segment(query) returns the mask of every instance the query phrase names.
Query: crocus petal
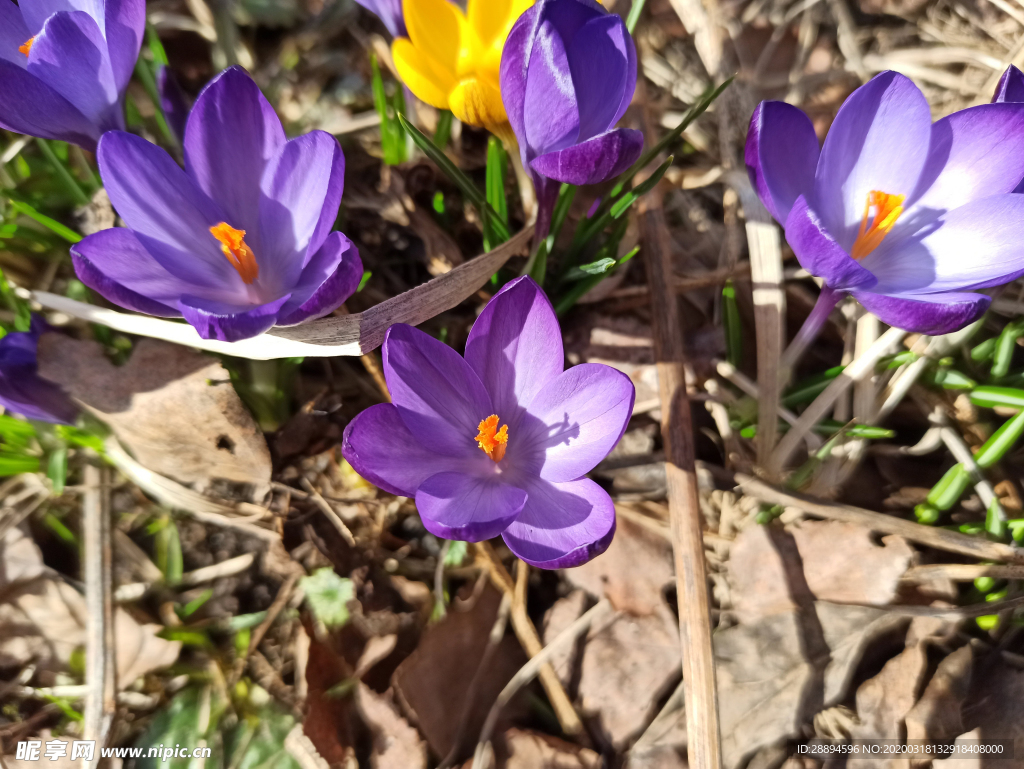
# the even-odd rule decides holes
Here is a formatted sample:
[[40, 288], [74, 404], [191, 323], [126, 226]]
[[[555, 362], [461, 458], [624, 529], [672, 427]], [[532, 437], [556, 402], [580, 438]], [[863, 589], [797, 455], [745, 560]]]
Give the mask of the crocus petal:
[[823, 145], [816, 173], [813, 203], [826, 227], [842, 248], [848, 252], [852, 249], [863, 216], [868, 194], [873, 190], [910, 196], [914, 193], [928, 154], [931, 132], [930, 110], [924, 95], [907, 77], [894, 72], [883, 72], [855, 91], [841, 107]]
[[285, 143], [268, 163], [262, 180], [259, 213], [261, 232], [261, 251], [257, 252], [261, 283], [281, 289], [294, 283], [309, 258], [320, 248], [336, 219], [344, 179], [344, 158], [338, 141], [325, 131], [313, 131]]
[[104, 0], [105, 36], [107, 43], [113, 76], [118, 90], [122, 92], [132, 77], [141, 47], [145, 26], [145, 0]]
[[11, 0], [0, 0], [0, 60], [6, 60], [23, 68], [27, 63], [27, 57], [18, 50], [32, 35], [23, 20], [20, 8]]
[[117, 305], [146, 314], [164, 317], [181, 315], [174, 307], [183, 291], [191, 288], [163, 268], [143, 247], [133, 232], [125, 228], [111, 228], [92, 234], [70, 248], [71, 254], [76, 273], [83, 283]]
[[384, 371], [393, 402], [411, 433], [424, 445], [441, 454], [490, 461], [475, 441], [479, 423], [494, 413], [490, 398], [478, 376], [464, 359], [450, 347], [425, 333], [406, 324], [395, 324], [388, 329], [383, 347]]
[[[554, 482], [564, 482], [582, 477], [606, 457], [622, 437], [632, 413], [635, 396], [635, 387], [625, 374], [609, 366], [588, 363], [572, 367], [547, 384], [527, 406], [528, 416], [521, 422], [523, 431], [527, 433], [520, 441], [510, 442], [508, 451], [517, 465], [530, 466], [536, 451], [542, 464], [538, 473], [543, 479]], [[520, 462], [518, 451], [521, 442], [532, 455]]]
[[863, 264], [878, 278], [877, 291], [890, 294], [905, 292], [934, 293], [982, 288], [1006, 283], [1024, 273], [1024, 249], [1020, 236], [1024, 229], [1024, 195], [1004, 194], [975, 200], [946, 214], [912, 238], [905, 237], [891, 245], [883, 241], [882, 246], [863, 260]]
[[[533, 27], [541, 7], [534, 5], [521, 15], [513, 26], [504, 45], [499, 71], [500, 89], [503, 102], [511, 128], [517, 137], [526, 137], [524, 113], [527, 69], [532, 43]], [[524, 166], [529, 164], [525, 139], [520, 141], [520, 151]]]
[[499, 88], [481, 78], [474, 78], [461, 81], [449, 94], [449, 108], [458, 119], [470, 125], [492, 128], [503, 125], [507, 119]]
[[460, 10], [447, 0], [409, 0], [403, 3], [403, 10], [410, 41], [422, 53], [422, 58], [428, 60], [434, 69], [445, 73], [449, 73], [453, 82], [458, 68], [459, 42], [462, 38], [465, 18]]
[[580, 118], [575, 89], [563, 40], [555, 27], [542, 13], [541, 21], [533, 36], [531, 53], [526, 73], [525, 100], [527, 107], [523, 116], [526, 140], [531, 156], [559, 150], [576, 143], [580, 130]]
[[135, 231], [144, 247], [170, 273], [189, 283], [223, 291], [225, 299], [232, 294], [245, 295], [245, 287], [239, 275], [222, 253], [219, 244], [208, 230], [224, 218], [218, 206], [200, 191], [165, 151], [139, 137], [123, 132], [108, 132], [101, 139], [97, 155], [103, 180], [114, 207], [130, 228]]
[[496, 43], [500, 48], [502, 41], [511, 25], [533, 4], [533, 0], [467, 0], [467, 21], [476, 35], [483, 44], [488, 45]]
[[820, 151], [818, 141], [811, 121], [803, 111], [784, 102], [766, 101], [760, 103], [751, 117], [745, 149], [745, 161], [751, 182], [761, 201], [776, 220], [784, 225], [798, 196], [808, 194], [813, 190], [815, 173]]
[[417, 490], [426, 479], [437, 474], [461, 469], [459, 462], [429, 449], [415, 439], [400, 416], [397, 408], [391, 404], [378, 404], [363, 410], [345, 428], [342, 444], [342, 455], [361, 476], [386, 492], [401, 496], [414, 497]]
[[66, 393], [57, 385], [38, 376], [37, 350], [38, 340], [47, 327], [37, 316], [33, 316], [30, 331], [9, 333], [0, 340], [0, 406], [28, 418], [54, 423], [73, 424], [77, 414], [77, 408]]
[[[636, 58], [634, 45], [621, 16], [598, 10], [599, 15], [587, 22], [571, 39], [568, 50], [568, 63], [579, 111], [579, 140], [584, 141], [607, 132], [622, 117], [631, 100], [636, 82]], [[556, 3], [549, 9], [554, 15], [560, 6]]]
[[912, 207], [908, 207], [887, 238], [898, 238], [904, 222], [913, 227], [913, 219], [918, 210], [948, 211], [978, 198], [1012, 192], [1024, 176], [1024, 104], [986, 104], [958, 111], [936, 122], [933, 127], [929, 157], [919, 184], [919, 193]]
[[402, 0], [356, 0], [358, 4], [375, 14], [384, 24], [393, 38], [406, 37], [407, 33], [402, 11]]
[[345, 235], [334, 231], [304, 269], [292, 292], [292, 299], [282, 307], [277, 324], [281, 326], [293, 325], [322, 317], [337, 308], [356, 291], [363, 274], [363, 266], [357, 249]]
[[801, 194], [796, 200], [785, 223], [785, 233], [787, 241], [793, 249], [801, 265], [813, 275], [823, 278], [830, 287], [837, 290], [857, 288], [861, 289], [870, 288], [877, 283], [877, 278], [849, 255], [825, 228], [817, 212], [810, 208], [805, 197]]
[[490, 396], [495, 412], [513, 431], [524, 408], [549, 383], [555, 380], [564, 370], [564, 357], [560, 327], [551, 302], [541, 288], [529, 277], [520, 277], [508, 283], [488, 303], [471, 329], [466, 345], [465, 360], [476, 373]]
[[539, 156], [532, 161], [531, 168], [543, 176], [565, 183], [577, 185], [596, 184], [612, 178], [626, 170], [639, 158], [643, 144], [643, 136], [640, 131], [622, 128], [610, 131], [585, 142], [554, 152]]
[[21, 10], [26, 26], [31, 30], [37, 31], [41, 29], [48, 18], [57, 13], [66, 12], [83, 11], [89, 15], [95, 20], [102, 30], [105, 23], [104, 14], [104, 0], [29, 0], [20, 4]]
[[448, 109], [448, 95], [457, 83], [454, 72], [436, 65], [430, 60], [406, 38], [396, 38], [392, 44], [392, 56], [400, 79], [420, 100], [439, 109]]
[[528, 497], [520, 515], [502, 534], [504, 541], [516, 556], [533, 566], [546, 569], [567, 568], [580, 565], [605, 551], [611, 542], [615, 529], [615, 516], [614, 505], [608, 494], [593, 481], [585, 478], [564, 483], [553, 483], [536, 479], [524, 487]]
[[106, 42], [95, 20], [85, 11], [57, 13], [50, 17], [34, 40], [28, 59], [27, 72], [45, 82], [74, 105], [100, 129], [123, 128], [123, 121], [117, 113], [116, 106], [119, 101], [118, 89], [111, 71]]
[[162, 65], [157, 70], [156, 81], [162, 109], [169, 127], [179, 142], [183, 142], [188, 115], [190, 110], [187, 99], [178, 81], [169, 66]]
[[91, 151], [95, 149], [99, 133], [98, 129], [79, 109], [49, 86], [23, 68], [5, 60], [0, 60], [0, 128], [28, 135], [71, 142]]
[[1011, 63], [1003, 74], [996, 88], [992, 101], [996, 103], [1009, 102], [1024, 102], [1024, 73]]
[[246, 241], [258, 257], [262, 252], [259, 223], [261, 184], [265, 167], [285, 142], [285, 135], [280, 120], [258, 87], [241, 67], [232, 67], [223, 71], [206, 86], [197, 98], [187, 124], [184, 147], [186, 169], [198, 187], [219, 204], [230, 226], [246, 231]]
[[271, 302], [253, 307], [245, 308], [227, 306], [195, 296], [183, 296], [178, 303], [178, 308], [187, 322], [193, 326], [202, 338], [231, 342], [253, 337], [270, 330], [276, 323], [279, 310], [291, 296], [287, 294]]
[[912, 332], [930, 335], [940, 335], [955, 332], [981, 317], [989, 307], [992, 298], [982, 294], [955, 292], [921, 295], [894, 296], [867, 292], [854, 292], [853, 296], [867, 309], [886, 324]]
[[415, 495], [416, 505], [425, 528], [434, 535], [442, 538], [476, 542], [487, 540], [501, 534], [518, 516], [527, 501], [526, 491], [502, 482], [496, 475], [482, 476], [453, 472], [446, 472], [432, 476], [420, 485]]

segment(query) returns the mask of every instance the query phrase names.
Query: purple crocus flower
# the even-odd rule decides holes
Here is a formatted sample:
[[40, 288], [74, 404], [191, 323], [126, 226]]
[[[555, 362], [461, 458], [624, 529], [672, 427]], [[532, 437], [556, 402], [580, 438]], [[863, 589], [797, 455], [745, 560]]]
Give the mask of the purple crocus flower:
[[111, 228], [88, 237], [70, 249], [78, 278], [112, 302], [136, 311], [163, 317], [183, 316], [203, 338], [233, 341], [258, 335], [275, 325], [295, 325], [330, 313], [355, 291], [363, 272], [357, 249], [344, 234], [332, 231], [342, 194], [345, 160], [336, 138], [320, 130], [286, 141], [282, 124], [254, 82], [240, 67], [222, 71], [200, 94], [189, 117], [184, 138], [185, 171], [180, 168], [165, 151], [136, 136], [122, 132], [107, 132], [99, 143], [98, 162], [107, 192], [128, 228]]
[[72, 142], [92, 151], [104, 131], [124, 128], [123, 98], [140, 50], [145, 24], [145, 0], [22, 0], [18, 5], [10, 0], [0, 0], [0, 127], [23, 134]]
[[932, 124], [928, 104], [916, 85], [896, 72], [883, 72], [855, 91], [841, 108], [821, 149], [809, 118], [797, 108], [781, 102], [761, 102], [751, 118], [745, 157], [751, 180], [764, 206], [784, 226], [786, 237], [803, 267], [826, 282], [810, 325], [819, 325], [839, 298], [848, 293], [887, 324], [914, 332], [937, 334], [953, 332], [980, 317], [990, 304], [990, 297], [970, 291], [1005, 283], [1024, 273], [1024, 196], [1010, 194], [1024, 176], [1024, 104], [989, 104], [962, 110]]
[[501, 94], [512, 129], [519, 143], [523, 165], [532, 171], [539, 200], [538, 233], [545, 235], [560, 183], [579, 185], [600, 183], [620, 174], [639, 158], [644, 138], [638, 130], [614, 128], [629, 107], [636, 85], [637, 61], [634, 43], [621, 17], [607, 12], [595, 0], [540, 0], [519, 17], [504, 44], [500, 70]]
[[358, 4], [375, 14], [383, 23], [393, 37], [408, 37], [402, 9], [402, 0], [355, 0]]
[[0, 407], [30, 419], [54, 423], [74, 424], [78, 409], [60, 386], [38, 375], [37, 350], [39, 338], [49, 327], [39, 317], [33, 316], [29, 332], [10, 332], [0, 339]]
[[622, 436], [632, 411], [635, 387], [623, 373], [601, 364], [582, 364], [565, 370], [560, 329], [551, 303], [536, 283], [525, 277], [510, 282], [488, 304], [470, 332], [464, 358], [442, 342], [410, 326], [398, 323], [389, 329], [383, 348], [385, 375], [393, 402], [367, 408], [348, 425], [343, 438], [343, 455], [361, 475], [391, 494], [414, 497], [425, 527], [439, 537], [477, 542], [500, 535], [519, 558], [542, 569], [576, 566], [605, 551], [615, 531], [615, 508], [606, 491], [584, 475], [606, 456]]

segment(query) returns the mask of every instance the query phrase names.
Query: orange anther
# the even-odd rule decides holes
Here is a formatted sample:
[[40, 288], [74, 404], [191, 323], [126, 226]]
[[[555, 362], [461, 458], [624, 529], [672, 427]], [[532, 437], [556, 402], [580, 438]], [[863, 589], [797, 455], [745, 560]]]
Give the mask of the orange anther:
[[[874, 190], [868, 193], [864, 213], [857, 237], [851, 251], [851, 256], [855, 259], [862, 259], [874, 251], [882, 242], [902, 213], [905, 195], [890, 194]], [[872, 207], [875, 213], [871, 219]]]
[[18, 48], [19, 52], [23, 54], [27, 57], [29, 56], [32, 46], [37, 36], [33, 36], [26, 41]]
[[258, 277], [259, 269], [255, 256], [244, 240], [247, 231], [233, 228], [225, 222], [221, 222], [210, 229], [211, 234], [220, 242], [222, 252], [241, 277], [244, 283], [248, 285], [253, 283]]
[[480, 422], [478, 426], [479, 432], [475, 439], [482, 450], [495, 462], [501, 462], [506, 452], [508, 437], [508, 428], [507, 424], [498, 429], [499, 418], [496, 414], [488, 417]]

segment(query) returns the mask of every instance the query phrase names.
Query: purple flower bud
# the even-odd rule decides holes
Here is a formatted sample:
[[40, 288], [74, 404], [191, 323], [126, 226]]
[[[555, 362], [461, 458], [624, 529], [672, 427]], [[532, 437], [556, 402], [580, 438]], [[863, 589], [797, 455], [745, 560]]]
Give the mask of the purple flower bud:
[[606, 550], [616, 529], [614, 506], [607, 492], [584, 476], [606, 457], [622, 436], [632, 412], [635, 390], [629, 378], [609, 366], [587, 363], [565, 370], [561, 334], [552, 305], [538, 285], [527, 277], [507, 284], [488, 304], [470, 331], [464, 358], [442, 342], [410, 326], [401, 323], [390, 327], [383, 348], [385, 376], [393, 402], [365, 409], [345, 429], [342, 454], [361, 475], [388, 492], [414, 498], [425, 528], [436, 536], [477, 542], [500, 535], [520, 559], [541, 568], [575, 567]]
[[402, 0], [356, 0], [357, 3], [379, 17], [393, 37], [408, 37], [402, 9]]
[[23, 0], [17, 5], [10, 0], [0, 0], [0, 127], [23, 134], [72, 142], [92, 151], [104, 131], [124, 128], [123, 97], [140, 51], [145, 23], [145, 0], [95, 0], [91, 2], [56, 0]]
[[83, 282], [115, 304], [150, 315], [185, 318], [203, 338], [235, 341], [261, 334], [275, 325], [293, 325], [327, 315], [355, 291], [363, 272], [357, 249], [342, 232], [332, 232], [343, 190], [344, 156], [335, 137], [317, 130], [287, 141], [280, 120], [254, 82], [238, 67], [223, 71], [201, 92], [188, 119], [184, 140], [185, 171], [164, 150], [134, 135], [118, 131], [105, 133], [97, 148], [100, 171], [111, 201], [128, 228], [111, 228], [88, 237], [70, 249], [76, 272]]
[[47, 324], [35, 315], [32, 320], [30, 332], [11, 332], [0, 339], [0, 404], [7, 410], [31, 419], [55, 423], [74, 424], [78, 409], [60, 386], [38, 376], [37, 351], [39, 337], [47, 330]]

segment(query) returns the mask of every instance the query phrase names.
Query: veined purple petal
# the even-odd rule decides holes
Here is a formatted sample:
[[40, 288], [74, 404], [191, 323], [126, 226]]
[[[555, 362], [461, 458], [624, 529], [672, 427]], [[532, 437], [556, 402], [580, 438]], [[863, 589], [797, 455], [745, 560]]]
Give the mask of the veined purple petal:
[[[622, 19], [619, 15], [602, 12], [584, 24], [568, 42], [567, 58], [579, 111], [579, 141], [585, 141], [607, 132], [621, 119], [632, 98], [636, 83], [636, 64], [635, 47]], [[550, 8], [552, 13], [556, 13], [557, 3]]]
[[541, 288], [529, 277], [520, 277], [508, 283], [488, 303], [470, 331], [466, 346], [466, 361], [481, 381], [502, 424], [508, 423], [513, 436], [518, 428], [518, 421], [526, 406], [550, 383], [563, 372], [564, 360], [561, 332], [552, 304]]
[[999, 81], [992, 100], [994, 103], [1011, 102], [1024, 102], [1024, 74], [1015, 66], [1010, 64]]
[[27, 65], [27, 57], [18, 50], [33, 34], [24, 23], [20, 8], [11, 0], [0, 0], [0, 60], [6, 60], [22, 68]]
[[98, 232], [85, 238], [70, 249], [76, 273], [83, 283], [117, 305], [142, 313], [163, 317], [171, 317], [181, 315], [175, 307], [179, 296], [193, 287], [183, 282], [164, 269], [143, 247], [133, 232], [125, 228], [115, 227]]
[[123, 121], [117, 111], [119, 95], [111, 67], [105, 39], [95, 19], [84, 11], [57, 13], [48, 18], [41, 31], [34, 39], [28, 59], [27, 72], [47, 84], [75, 106], [93, 123], [101, 129], [123, 128]]
[[355, 0], [358, 4], [375, 14], [383, 23], [393, 37], [408, 37], [403, 14], [401, 0]]
[[114, 79], [118, 92], [123, 92], [131, 78], [140, 52], [145, 26], [145, 0], [104, 0], [105, 35]]
[[278, 320], [280, 326], [294, 325], [322, 317], [337, 308], [355, 292], [363, 276], [363, 267], [357, 248], [345, 235], [334, 231], [328, 238], [303, 271], [291, 294], [292, 298], [281, 310]]
[[178, 303], [178, 308], [187, 322], [193, 326], [202, 338], [231, 342], [253, 337], [270, 330], [276, 323], [279, 310], [291, 298], [288, 293], [278, 299], [255, 307], [236, 307], [227, 306], [195, 296], [182, 296]]
[[41, 30], [47, 19], [55, 13], [82, 11], [86, 13], [94, 19], [102, 32], [105, 24], [104, 11], [104, 0], [28, 0], [20, 4], [21, 11], [26, 25], [30, 30], [37, 32]]
[[[635, 396], [635, 386], [625, 374], [609, 366], [587, 363], [572, 367], [547, 384], [527, 406], [528, 417], [521, 422], [528, 433], [521, 442], [541, 449], [543, 464], [538, 473], [545, 481], [564, 482], [582, 477], [606, 457], [622, 437], [632, 413]], [[511, 456], [519, 444], [510, 439], [508, 452]]]
[[261, 183], [266, 166], [285, 142], [285, 135], [280, 120], [258, 87], [241, 67], [230, 67], [222, 72], [205, 87], [198, 97], [188, 120], [184, 145], [186, 170], [199, 188], [219, 204], [230, 226], [247, 231], [246, 240], [258, 257], [263, 252], [259, 222]]
[[564, 483], [551, 483], [537, 478], [524, 488], [529, 498], [519, 516], [503, 533], [503, 539], [516, 556], [533, 566], [546, 569], [567, 568], [580, 565], [605, 551], [611, 542], [615, 529], [615, 514], [613, 502], [607, 493], [593, 481], [585, 478]]
[[610, 131], [585, 142], [537, 157], [530, 164], [532, 169], [544, 176], [565, 183], [580, 185], [600, 183], [616, 176], [626, 170], [639, 158], [643, 144], [643, 134], [636, 130], [623, 128]]
[[514, 24], [503, 47], [499, 75], [501, 96], [512, 129], [519, 141], [521, 158], [524, 166], [528, 166], [529, 162], [524, 115], [527, 74], [527, 69], [533, 40], [534, 28], [538, 21], [540, 5], [533, 5], [524, 12]]
[[183, 143], [189, 110], [187, 98], [172, 70], [167, 65], [162, 65], [157, 69], [156, 81], [162, 109], [169, 127], [179, 142]]
[[810, 194], [814, 187], [814, 179], [820, 151], [813, 125], [805, 113], [793, 106], [783, 102], [766, 101], [759, 104], [751, 117], [745, 149], [745, 161], [751, 182], [761, 201], [778, 222], [785, 223], [798, 196]]
[[99, 131], [73, 104], [25, 69], [3, 59], [0, 63], [0, 128], [28, 135], [71, 142], [91, 151], [95, 149]]
[[991, 302], [991, 298], [983, 294], [955, 292], [933, 294], [896, 296], [867, 292], [854, 292], [853, 296], [867, 309], [886, 324], [912, 332], [930, 335], [939, 335], [951, 333], [965, 327], [979, 318], [986, 312]]
[[405, 324], [395, 324], [388, 329], [383, 347], [384, 372], [393, 402], [411, 433], [425, 446], [438, 453], [487, 463], [492, 462], [475, 442], [479, 423], [495, 412], [488, 394], [478, 376], [464, 359], [448, 346], [425, 333]]
[[869, 289], [875, 285], [878, 279], [860, 263], [852, 258], [836, 241], [832, 235], [825, 227], [817, 212], [810, 208], [805, 197], [801, 194], [796, 200], [785, 223], [786, 240], [793, 249], [801, 265], [813, 275], [823, 278], [830, 287], [837, 290]]
[[425, 528], [435, 536], [472, 542], [484, 541], [500, 534], [516, 519], [527, 501], [527, 492], [502, 481], [498, 475], [483, 476], [454, 472], [444, 472], [430, 477], [420, 485], [415, 495], [416, 505]]
[[342, 455], [361, 476], [386, 492], [401, 496], [415, 497], [417, 489], [430, 477], [443, 472], [460, 472], [464, 470], [459, 460], [438, 453], [422, 445], [409, 431], [393, 404], [377, 404], [359, 413], [346, 427], [342, 443]]
[[564, 42], [553, 25], [545, 19], [542, 10], [542, 20], [535, 32], [526, 73], [524, 121], [526, 143], [530, 157], [565, 148], [575, 143], [579, 135], [580, 119], [575, 88], [570, 73]]
[[814, 196], [810, 199], [828, 231], [845, 251], [849, 252], [855, 240], [869, 192], [874, 191], [911, 196], [916, 188], [928, 155], [931, 132], [930, 110], [924, 95], [907, 77], [894, 72], [883, 72], [855, 91], [841, 107], [823, 145], [816, 173]]
[[949, 211], [975, 199], [1013, 191], [1024, 176], [1024, 104], [987, 104], [961, 110], [938, 121], [933, 125], [930, 153], [912, 204], [907, 207], [902, 217], [888, 237], [899, 238], [900, 223], [913, 220], [917, 210]]

